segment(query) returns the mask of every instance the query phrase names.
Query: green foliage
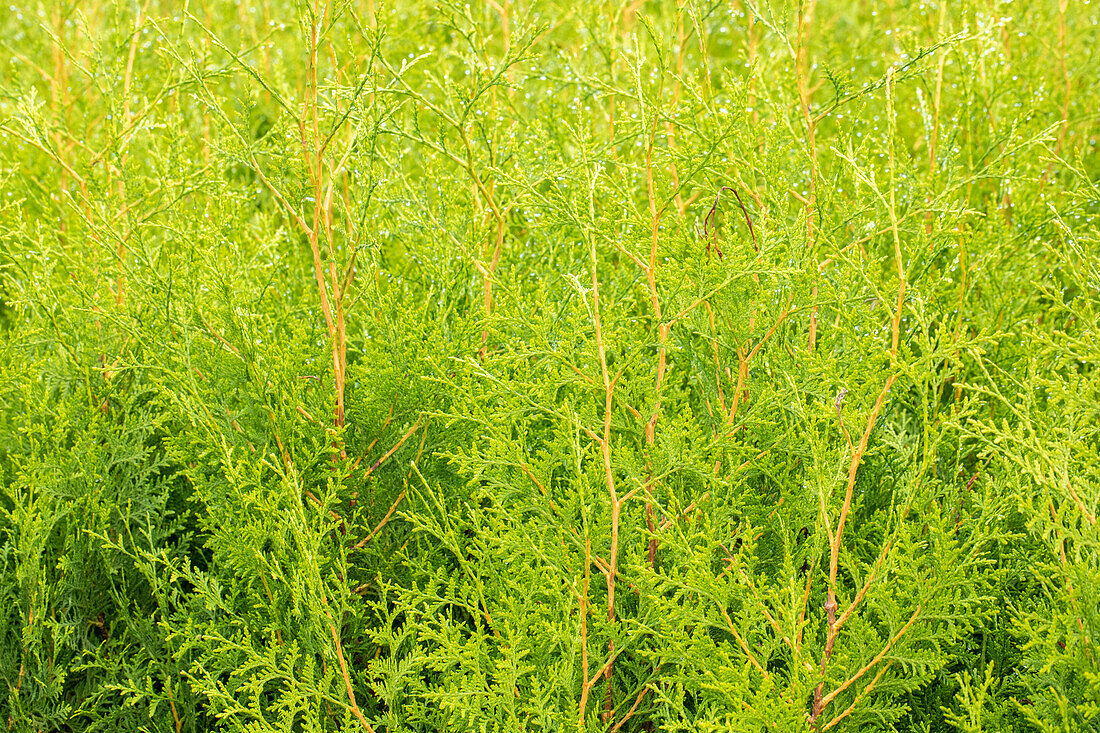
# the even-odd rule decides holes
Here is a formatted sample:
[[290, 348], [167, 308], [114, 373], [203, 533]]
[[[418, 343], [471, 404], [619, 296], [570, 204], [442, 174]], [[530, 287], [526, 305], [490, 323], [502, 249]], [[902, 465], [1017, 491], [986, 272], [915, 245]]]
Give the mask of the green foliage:
[[0, 19], [0, 610], [0, 719], [9, 731], [824, 731], [1095, 731], [1100, 729], [1100, 315], [1100, 133], [1096, 118], [1100, 11], [1088, 2], [543, 2], [69, 2], [16, 3]]

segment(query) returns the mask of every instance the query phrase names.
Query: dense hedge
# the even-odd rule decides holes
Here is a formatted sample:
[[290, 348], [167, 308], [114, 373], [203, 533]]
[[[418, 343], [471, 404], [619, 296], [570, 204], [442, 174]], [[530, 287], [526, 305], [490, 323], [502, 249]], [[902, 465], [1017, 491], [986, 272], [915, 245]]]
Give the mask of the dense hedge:
[[11, 731], [800, 731], [1095, 731], [1100, 729], [1100, 350], [1096, 341], [1100, 295], [1100, 8], [1084, 0], [612, 2], [217, 2], [16, 0], [0, 17], [0, 721]]

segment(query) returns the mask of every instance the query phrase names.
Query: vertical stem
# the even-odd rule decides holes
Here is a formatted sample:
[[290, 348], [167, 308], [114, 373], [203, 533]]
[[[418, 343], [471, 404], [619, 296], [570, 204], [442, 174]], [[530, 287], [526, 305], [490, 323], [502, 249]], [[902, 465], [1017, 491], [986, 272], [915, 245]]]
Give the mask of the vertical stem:
[[[209, 107], [204, 104], [201, 119], [202, 141], [202, 155], [204, 165], [209, 166], [211, 151], [211, 133]], [[210, 52], [210, 46], [209, 37], [204, 34], [201, 39], [202, 57], [203, 64], [209, 60]], [[207, 1], [203, 0], [203, 25], [209, 29], [213, 26]]]
[[[133, 68], [136, 55], [139, 31], [143, 23], [143, 16], [147, 9], [150, 0], [146, 0], [144, 4], [138, 11], [131, 35], [123, 82], [122, 98], [123, 111], [120, 129], [125, 132], [131, 127], [130, 91], [133, 75]], [[126, 241], [129, 235], [128, 230], [119, 240], [117, 247], [118, 268], [116, 278], [116, 305], [121, 306], [124, 301], [126, 284], [125, 273]], [[121, 151], [119, 162], [117, 186], [120, 207], [125, 207], [126, 201], [125, 171], [128, 154], [128, 142], [126, 138], [119, 140]], [[109, 171], [111, 164], [105, 162]]]
[[[673, 81], [672, 98], [672, 107], [674, 114], [678, 108], [681, 94], [681, 79], [683, 75], [683, 68], [686, 36], [683, 18], [683, 5], [682, 0], [677, 0], [678, 8], [676, 30], [677, 41], [676, 76]], [[677, 191], [674, 199], [678, 218], [682, 221], [686, 214], [686, 205], [679, 190], [679, 178], [677, 166], [673, 160], [670, 164], [670, 172], [673, 189]], [[670, 151], [674, 151], [676, 146], [675, 137], [675, 127], [671, 117], [664, 122], [667, 141]]]
[[[810, 164], [809, 195], [805, 205], [807, 233], [807, 248], [816, 263], [815, 230], [817, 171], [816, 134], [816, 121], [811, 112], [811, 92], [809, 88], [808, 49], [809, 36], [816, 0], [808, 0], [804, 5], [800, 3], [798, 18], [798, 39], [795, 62], [799, 104], [806, 126], [806, 139]], [[810, 319], [808, 349], [812, 353], [816, 348], [818, 306], [817, 302], [818, 286], [815, 281], [811, 295], [812, 306]], [[819, 269], [815, 277], [820, 275]]]
[[329, 621], [329, 626], [342, 676], [345, 684], [345, 691], [349, 701], [350, 710], [365, 730], [369, 733], [375, 733], [374, 729], [365, 718], [358, 706], [345, 659], [342, 645], [335, 621], [328, 607], [326, 600], [322, 594], [323, 609]]
[[[833, 649], [841, 624], [837, 618], [836, 581], [839, 563], [839, 557], [846, 520], [849, 514], [858, 470], [872, 431], [889, 392], [898, 375], [897, 367], [900, 343], [900, 325], [906, 289], [906, 276], [901, 248], [894, 188], [896, 175], [894, 138], [896, 133], [896, 122], [894, 118], [894, 85], [893, 70], [889, 69], [886, 85], [890, 180], [889, 197], [886, 201], [893, 236], [895, 261], [899, 279], [898, 291], [891, 323], [890, 373], [868, 417], [859, 444], [852, 449], [844, 500], [840, 512], [835, 531], [831, 536], [827, 599], [824, 606], [828, 622], [825, 648], [820, 663], [822, 675], [832, 655]], [[823, 678], [815, 690], [811, 720], [816, 721], [829, 701], [822, 697], [824, 682]], [[851, 608], [845, 612], [845, 617], [851, 612]]]
[[[758, 55], [758, 40], [755, 30], [755, 13], [749, 3], [745, 3], [744, 11], [748, 19], [747, 23], [748, 59], [749, 68], [754, 68]], [[757, 98], [755, 88], [756, 75], [752, 74], [748, 80], [747, 101], [752, 110], [753, 130], [757, 129], [759, 122], [759, 112], [757, 106]]]
[[[656, 280], [656, 275], [660, 222], [663, 210], [657, 209], [657, 196], [653, 168], [653, 154], [656, 131], [656, 114], [653, 127], [650, 131], [645, 159], [648, 206], [650, 215], [650, 256], [645, 269], [653, 313], [658, 330], [658, 359], [654, 393], [655, 399], [652, 413], [645, 427], [645, 437], [647, 449], [647, 464], [655, 442], [655, 431], [662, 405], [661, 397], [667, 362], [667, 339], [670, 325], [664, 322]], [[655, 487], [651, 465], [647, 465], [646, 498], [646, 515], [647, 529], [651, 533], [647, 550], [647, 560], [651, 568], [656, 567], [657, 539], [652, 534], [655, 528], [655, 521], [652, 496]], [[658, 103], [661, 96], [658, 91]]]
[[[929, 138], [929, 155], [928, 159], [929, 173], [929, 190], [928, 199], [930, 207], [934, 194], [936, 177], [941, 105], [942, 105], [942, 89], [944, 73], [947, 57], [947, 52], [941, 54], [937, 68], [935, 87], [933, 99], [933, 125]], [[943, 36], [946, 19], [947, 1], [940, 3], [939, 35]], [[932, 229], [932, 213], [931, 208], [926, 214], [926, 232], [931, 235]]]
[[[54, 17], [54, 31], [57, 41], [54, 46], [54, 70], [52, 84], [51, 107], [55, 123], [60, 127], [67, 126], [68, 88], [68, 74], [63, 44], [65, 25], [59, 2]], [[64, 193], [69, 186], [68, 174], [63, 165], [58, 181], [59, 202], [64, 201]], [[66, 146], [59, 130], [54, 136], [54, 144], [58, 156], [64, 156]], [[65, 236], [66, 226], [62, 208], [59, 207], [59, 232], [63, 245]]]
[[[1068, 8], [1068, 0], [1059, 0], [1058, 11], [1058, 31], [1059, 69], [1063, 84], [1063, 104], [1061, 112], [1062, 121], [1055, 148], [1055, 154], [1060, 156], [1068, 129], [1069, 110], [1072, 92], [1071, 77], [1066, 61], [1066, 12]], [[1041, 192], [1054, 167], [1055, 163], [1052, 159], [1040, 180], [1040, 190]]]
[[[596, 244], [594, 233], [590, 238], [590, 250], [592, 265], [593, 316], [597, 348], [605, 394], [603, 431], [600, 444], [606, 483], [611, 509], [611, 534], [606, 576], [607, 592], [607, 619], [610, 627], [615, 622], [615, 599], [621, 502], [617, 496], [611, 460], [610, 436], [614, 383], [610, 376], [607, 364], [600, 312]], [[608, 662], [603, 670], [606, 686], [604, 716], [606, 722], [613, 706], [611, 686], [613, 669], [614, 641], [608, 641]]]
[[[967, 286], [967, 274], [968, 270], [967, 255], [963, 235], [961, 231], [958, 236], [959, 248], [959, 258], [958, 256], [960, 279], [956, 307], [956, 324], [955, 333], [956, 351], [955, 355], [957, 366], [961, 373], [962, 366], [961, 351], [956, 347], [963, 331], [963, 313], [964, 299]], [[953, 397], [956, 413], [962, 394], [962, 383], [957, 383], [954, 388]]]
[[582, 687], [579, 705], [578, 730], [583, 730], [586, 713], [587, 700], [591, 686], [589, 682], [589, 669], [587, 631], [588, 597], [590, 582], [590, 567], [592, 562], [590, 537], [586, 533], [585, 542], [584, 574], [583, 589], [579, 602], [579, 610], [581, 626]]
[[[613, 627], [616, 615], [614, 606], [618, 553], [618, 539], [621, 503], [614, 495], [614, 487], [609, 479], [609, 484], [613, 497], [611, 507], [611, 544], [608, 561], [607, 586], [608, 595], [607, 610], [607, 617], [609, 628]], [[604, 670], [605, 692], [603, 719], [605, 723], [609, 722], [614, 706], [612, 683], [613, 659], [615, 651], [614, 640], [608, 640], [608, 662]], [[609, 466], [609, 449], [604, 463]]]
[[175, 699], [171, 684], [171, 678], [166, 679], [166, 684], [168, 695], [168, 699], [173, 718], [176, 733], [180, 733], [182, 726], [182, 722], [179, 716], [175, 703]]
[[[494, 202], [492, 206], [496, 224], [490, 259], [488, 266], [483, 272], [483, 303], [484, 313], [487, 318], [491, 314], [493, 305], [493, 277], [501, 259], [503, 242], [505, 233], [505, 219], [497, 210]], [[484, 358], [487, 346], [488, 332], [487, 328], [482, 330], [479, 356]], [[492, 190], [491, 184], [488, 190]]]
[[[298, 125], [304, 159], [313, 187], [313, 209], [312, 226], [307, 229], [313, 259], [314, 273], [331, 348], [336, 403], [334, 421], [336, 428], [343, 427], [345, 420], [344, 389], [345, 385], [346, 335], [343, 296], [337, 279], [331, 211], [331, 196], [325, 192], [325, 169], [320, 128], [320, 117], [318, 79], [318, 51], [321, 27], [329, 9], [327, 2], [323, 4], [318, 0], [311, 9], [309, 35], [306, 100], [307, 107]], [[329, 258], [329, 274], [332, 284], [326, 284], [320, 242], [321, 231], [325, 234]]]

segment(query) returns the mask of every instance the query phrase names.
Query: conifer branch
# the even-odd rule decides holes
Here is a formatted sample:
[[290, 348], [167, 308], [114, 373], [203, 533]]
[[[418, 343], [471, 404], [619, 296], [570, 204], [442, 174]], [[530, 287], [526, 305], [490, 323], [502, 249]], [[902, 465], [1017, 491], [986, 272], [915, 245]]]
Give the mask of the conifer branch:
[[917, 619], [921, 611], [919, 604], [905, 625], [893, 636], [876, 656], [834, 690], [820, 699], [820, 706], [815, 702], [815, 719], [822, 709], [850, 686], [856, 682], [873, 667], [880, 662], [883, 658], [908, 630]]
[[635, 713], [644, 698], [650, 690], [649, 684], [645, 684], [636, 696], [634, 702], [630, 708], [612, 727], [608, 733], [616, 733]]
[[325, 614], [329, 621], [329, 626], [342, 676], [351, 711], [356, 718], [368, 733], [375, 733], [374, 729], [365, 718], [358, 706], [345, 659], [342, 644], [326, 600], [322, 597]]
[[368, 477], [400, 448], [420, 427], [420, 417], [414, 423], [398, 441], [381, 457], [364, 472], [364, 478]]
[[401, 502], [406, 497], [406, 492], [402, 491], [390, 506], [387, 512], [367, 536], [352, 546], [352, 550], [358, 550], [365, 546], [375, 537], [376, 537], [383, 527], [387, 524]]
[[889, 670], [891, 666], [892, 662], [888, 662], [881, 666], [872, 680], [866, 685], [862, 691], [845, 710], [823, 726], [822, 730], [828, 730], [837, 724], [853, 712], [857, 706], [873, 689], [885, 672]]
[[[0, 717], [12, 730], [65, 713], [68, 727], [192, 729], [206, 719], [329, 732], [341, 728], [504, 730], [542, 719], [606, 731], [772, 725], [832, 731], [872, 718], [963, 725], [1021, 699], [1030, 722], [1061, 731], [1093, 721], [1087, 684], [1099, 643], [1088, 619], [1097, 559], [1095, 234], [1089, 226], [1100, 191], [1090, 169], [1098, 91], [1076, 80], [1099, 76], [1084, 5], [1060, 0], [1051, 12], [973, 17], [897, 3], [838, 16], [822, 4], [645, 4], [578, 12], [567, 4], [271, 1], [246, 7], [215, 0], [173, 16], [166, 2], [100, 0], [77, 13], [65, 2], [0, 25], [0, 45], [12, 59], [0, 78], [0, 419], [1, 596], [20, 599], [0, 644], [9, 665]], [[941, 673], [974, 634], [984, 639], [985, 679]], [[853, 32], [858, 53], [835, 53]]]
[[769, 679], [770, 675], [759, 662], [753, 654], [743, 637], [734, 625], [724, 605], [719, 602], [718, 607], [725, 622], [727, 630], [731, 633], [752, 665], [758, 670], [765, 679]]

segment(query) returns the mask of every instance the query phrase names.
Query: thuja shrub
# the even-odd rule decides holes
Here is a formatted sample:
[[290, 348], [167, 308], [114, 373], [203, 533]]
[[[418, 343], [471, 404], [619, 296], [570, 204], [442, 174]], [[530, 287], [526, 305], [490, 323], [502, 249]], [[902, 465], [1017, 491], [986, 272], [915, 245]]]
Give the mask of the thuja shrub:
[[0, 370], [0, 723], [10, 731], [717, 731], [722, 730], [1071, 731], [1100, 729], [1100, 480], [1098, 48], [1100, 9], [1088, 2], [509, 2], [101, 2], [14, 3], [0, 19]]

